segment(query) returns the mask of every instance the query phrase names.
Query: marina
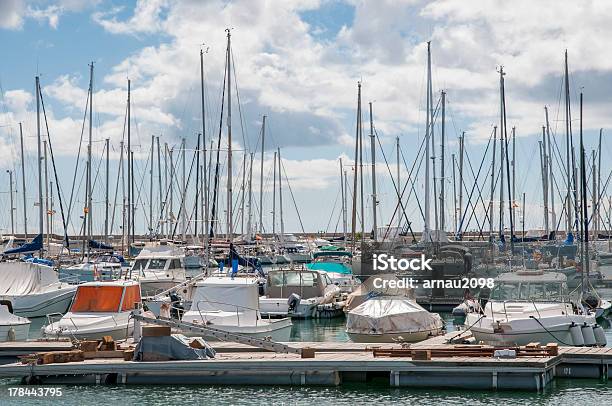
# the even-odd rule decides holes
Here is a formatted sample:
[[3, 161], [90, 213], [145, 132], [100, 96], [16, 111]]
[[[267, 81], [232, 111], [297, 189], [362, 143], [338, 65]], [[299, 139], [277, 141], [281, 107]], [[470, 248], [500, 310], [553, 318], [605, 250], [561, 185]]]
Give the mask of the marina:
[[582, 4], [569, 0], [553, 5], [493, 2], [487, 5], [438, 0], [405, 3], [333, 0], [308, 2], [188, 1], [80, 2], [18, 0], [0, 3], [0, 33], [9, 63], [0, 66], [0, 149], [3, 153], [0, 195], [0, 404], [305, 404], [464, 404], [608, 404], [612, 358], [612, 207], [608, 88], [612, 83], [612, 69], [605, 52], [612, 6], [599, 0]]

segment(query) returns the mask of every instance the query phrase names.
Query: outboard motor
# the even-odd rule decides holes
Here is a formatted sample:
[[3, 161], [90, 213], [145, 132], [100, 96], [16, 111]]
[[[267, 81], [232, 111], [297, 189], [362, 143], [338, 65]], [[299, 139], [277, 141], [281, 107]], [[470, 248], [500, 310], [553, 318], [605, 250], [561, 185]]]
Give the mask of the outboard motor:
[[173, 292], [169, 294], [169, 296], [172, 307], [171, 306], [170, 313], [171, 317], [178, 320], [181, 320], [184, 312], [184, 308], [182, 304], [180, 303], [182, 302], [181, 297], [175, 292]]
[[293, 313], [295, 311], [301, 300], [300, 296], [294, 293], [293, 293], [288, 297], [287, 301], [288, 307], [288, 311], [289, 313]]

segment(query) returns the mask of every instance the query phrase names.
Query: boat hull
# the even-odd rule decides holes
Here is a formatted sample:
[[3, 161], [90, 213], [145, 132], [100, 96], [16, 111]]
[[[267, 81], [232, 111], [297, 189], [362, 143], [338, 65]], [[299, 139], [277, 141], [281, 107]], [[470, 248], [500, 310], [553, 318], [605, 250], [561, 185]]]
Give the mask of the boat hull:
[[29, 320], [27, 323], [4, 325], [0, 325], [0, 342], [13, 341], [24, 341], [28, 339], [30, 323]]
[[76, 286], [69, 286], [56, 290], [52, 290], [45, 292], [21, 296], [7, 297], [1, 298], [10, 300], [13, 304], [14, 314], [24, 317], [31, 318], [44, 317], [49, 314], [56, 313], [64, 314], [68, 309], [76, 291]]
[[[231, 325], [220, 325], [210, 324], [209, 327], [229, 333], [232, 333], [261, 339], [269, 337], [272, 341], [283, 342], [289, 341], [291, 333], [292, 325], [291, 321], [288, 317], [283, 319], [273, 320], [265, 320], [265, 322], [254, 325], [241, 326]], [[188, 336], [200, 336], [211, 341], [216, 341], [216, 338], [202, 333], [194, 332], [184, 332], [182, 333]]]
[[351, 341], [363, 343], [389, 343], [406, 342], [413, 343], [423, 341], [440, 333], [439, 328], [434, 330], [431, 330], [415, 332], [403, 332], [379, 334], [372, 334], [354, 333], [347, 331], [347, 333]]

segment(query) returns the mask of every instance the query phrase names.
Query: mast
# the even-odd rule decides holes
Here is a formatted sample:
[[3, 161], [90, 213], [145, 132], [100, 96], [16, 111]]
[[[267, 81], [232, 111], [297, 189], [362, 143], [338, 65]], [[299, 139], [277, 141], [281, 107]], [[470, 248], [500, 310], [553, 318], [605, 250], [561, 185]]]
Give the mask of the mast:
[[441, 95], [442, 110], [441, 125], [441, 153], [440, 184], [440, 230], [445, 231], [445, 102], [446, 92], [442, 90]]
[[430, 111], [432, 110], [431, 105], [432, 103], [429, 89], [431, 84], [431, 50], [430, 52], [431, 41], [427, 41], [427, 87], [426, 94], [427, 92], [426, 120], [426, 128], [425, 143], [426, 147], [425, 164], [425, 183], [424, 200], [425, 198], [424, 229], [423, 234], [428, 237], [430, 226], [430, 170], [430, 127], [432, 123], [430, 123]]
[[[168, 145], [165, 141], [164, 146], [164, 190], [167, 198], [169, 191], [168, 186], [169, 188], [168, 181], [168, 164], [169, 152]], [[164, 203], [162, 212], [164, 221], [162, 222], [161, 229], [161, 233], [167, 237], [166, 230], [166, 223], [169, 217], [168, 212], [169, 214], [168, 202], [164, 200], [163, 204]]]
[[227, 169], [228, 173], [227, 178], [227, 216], [228, 238], [231, 242], [233, 235], [233, 228], [232, 207], [233, 203], [232, 190], [232, 144], [231, 121], [231, 41], [230, 28], [226, 29], [227, 35], [227, 99], [228, 103], [227, 108], [227, 122], [228, 144], [228, 160]]
[[9, 175], [9, 191], [10, 195], [11, 215], [11, 233], [14, 237], [15, 232], [14, 221], [14, 215], [15, 211], [13, 197], [13, 172], [10, 170], [6, 170]]
[[556, 235], [557, 227], [557, 221], [555, 207], [555, 200], [554, 183], [552, 159], [553, 153], [551, 141], [550, 136], [550, 129], [547, 106], [545, 106], [546, 128], [547, 141], [548, 149], [548, 158], [549, 180], [548, 182], [550, 195], [550, 201], [551, 217], [553, 228]]
[[[506, 181], [508, 196], [508, 201], [512, 202], [511, 188], [510, 177], [510, 166], [508, 148], [507, 119], [505, 93], [505, 80], [502, 73], [501, 83], [502, 81], [502, 100], [503, 122], [503, 134], [500, 133], [500, 137], [503, 137], [502, 145], [504, 146], [505, 154], [501, 163], [503, 169], [503, 163], [505, 160], [507, 179], [507, 183]], [[509, 204], [510, 236], [511, 255], [514, 255], [514, 223], [513, 210], [511, 204]]]
[[456, 171], [455, 167], [456, 165], [456, 161], [455, 154], [451, 154], [452, 166], [453, 193], [453, 208], [454, 206], [453, 215], [453, 231], [456, 240], [458, 227], [457, 226], [457, 200], [456, 177]]
[[[43, 202], [42, 179], [42, 167], [41, 144], [40, 114], [40, 89], [39, 76], [35, 76], [36, 96], [36, 103], [37, 125], [37, 144], [38, 172], [38, 193], [39, 215], [39, 234], [43, 235], [44, 231], [43, 212]], [[40, 255], [42, 258], [42, 247], [40, 251]]]
[[185, 154], [186, 146], [186, 140], [184, 136], [181, 143], [181, 162], [182, 166], [181, 179], [181, 202], [179, 210], [181, 214], [181, 229], [182, 241], [186, 241], [187, 224], [186, 209], [186, 158]]
[[262, 130], [261, 147], [260, 170], [260, 180], [259, 185], [260, 183], [259, 198], [259, 232], [263, 234], [263, 187], [264, 189], [263, 180], [264, 154], [265, 140], [265, 129], [266, 115], [263, 115], [262, 122]]
[[360, 102], [361, 100], [361, 83], [359, 80], [358, 85], [357, 110], [356, 127], [355, 146], [354, 165], [352, 198], [352, 215], [351, 234], [353, 249], [354, 251], [356, 244], [356, 224], [357, 202], [357, 181], [358, 172], [359, 133]]
[[359, 133], [359, 163], [360, 185], [360, 206], [361, 228], [361, 245], [363, 246], [365, 235], [365, 224], [364, 201], [363, 176], [363, 136], [362, 115], [361, 98], [360, 96], [359, 103], [358, 131]]
[[240, 215], [241, 221], [241, 234], [244, 235], [244, 221], [245, 199], [245, 193], [246, 183], [245, 185], [246, 177], [246, 156], [247, 158], [246, 151], [243, 153], [242, 168], [242, 174], [241, 197], [241, 211]]
[[200, 186], [200, 154], [201, 156], [200, 148], [200, 144], [201, 134], [198, 134], [196, 148], [195, 152], [196, 158], [196, 176], [195, 185], [196, 189], [194, 205], [195, 207], [194, 235], [195, 240], [199, 241], [199, 227], [198, 221], [199, 197], [203, 190]]
[[154, 162], [154, 155], [155, 137], [153, 134], [151, 138], [150, 161], [150, 165], [149, 199], [149, 238], [152, 239], [153, 233], [153, 190]]
[[[397, 136], [396, 139], [396, 169], [397, 185], [396, 189], [397, 199], [397, 204], [398, 208], [402, 208], [401, 201], [401, 196], [400, 189], [401, 185], [400, 180], [400, 143], [399, 136]], [[398, 216], [398, 227], [399, 227], [401, 220], [401, 216]]]
[[[463, 131], [461, 137], [460, 136], [459, 153], [459, 200], [458, 204], [459, 218], [463, 217], [462, 216], [463, 204], [463, 177], [464, 155], [464, 151], [465, 131]], [[461, 224], [458, 228], [458, 233], [462, 232], [461, 231]]]
[[592, 215], [593, 213], [592, 219], [593, 219], [592, 223], [594, 224], [593, 229], [593, 240], [596, 240], [597, 236], [596, 231], [597, 225], [596, 227], [597, 222], [595, 217], [597, 213], [597, 170], [598, 166], [595, 161], [596, 157], [596, 151], [592, 149], [592, 209]]
[[202, 137], [203, 143], [203, 161], [202, 168], [203, 166], [202, 180], [204, 183], [204, 187], [202, 191], [203, 211], [204, 223], [202, 227], [205, 245], [207, 248], [208, 234], [209, 213], [208, 198], [208, 190], [209, 186], [206, 172], [207, 166], [206, 142], [205, 117], [205, 102], [204, 79], [203, 50], [200, 50], [200, 56], [201, 102]]
[[247, 228], [247, 232], [248, 240], [251, 241], [252, 221], [252, 183], [253, 167], [254, 155], [251, 151], [250, 156], [249, 174], [248, 189], [248, 207]]
[[595, 212], [596, 216], [596, 232], [599, 233], [601, 229], [601, 222], [600, 209], [601, 205], [600, 203], [601, 195], [600, 197], [601, 189], [601, 171], [602, 165], [601, 167], [602, 144], [602, 133], [604, 129], [600, 128], [599, 136], [598, 149], [598, 161], [597, 184], [597, 191], [596, 196], [597, 196]]
[[170, 223], [168, 229], [168, 236], [173, 235], [173, 225], [175, 217], [173, 211], [173, 199], [174, 191], [173, 184], [175, 175], [174, 156], [173, 158], [174, 146], [169, 151], [170, 172], [169, 187], [169, 213], [167, 218]]
[[505, 173], [504, 170], [504, 164], [505, 156], [504, 152], [505, 146], [504, 136], [506, 130], [504, 120], [504, 77], [503, 66], [500, 66], [499, 74], [500, 72], [500, 172], [501, 170], [500, 179], [500, 187], [499, 216], [499, 228], [500, 238], [504, 233], [504, 180]]
[[541, 170], [542, 182], [543, 199], [544, 205], [543, 204], [544, 216], [544, 220], [545, 232], [547, 236], [549, 232], [548, 215], [547, 199], [546, 178], [546, 173], [545, 162], [546, 158], [543, 149], [543, 141], [538, 141], [539, 146]]
[[23, 208], [24, 230], [24, 238], [26, 239], [28, 238], [27, 223], [27, 202], [26, 189], [25, 187], [26, 183], [25, 176], [26, 178], [25, 169], [25, 163], [24, 148], [23, 137], [22, 124], [23, 123], [19, 122], [20, 137], [21, 157], [21, 170], [23, 202]]
[[127, 149], [126, 153], [127, 161], [127, 228], [127, 247], [129, 254], [129, 248], [132, 241], [132, 191], [132, 170], [131, 147], [131, 99], [131, 80], [128, 79], [127, 111]]
[[341, 205], [342, 209], [342, 214], [343, 236], [343, 240], [346, 245], [347, 222], [346, 210], [345, 189], [345, 183], [343, 175], [343, 169], [342, 158], [339, 158], [340, 174], [341, 197], [342, 199]]
[[569, 86], [568, 63], [568, 57], [567, 50], [565, 50], [565, 69], [564, 73], [565, 95], [565, 119], [566, 141], [566, 168], [567, 184], [566, 207], [566, 228], [568, 234], [572, 231], [572, 222], [571, 218], [572, 214], [572, 207], [571, 198], [572, 184], [570, 172], [572, 167], [570, 157], [571, 142], [570, 111], [570, 95]]
[[494, 236], [493, 232], [494, 216], [494, 203], [495, 181], [495, 160], [496, 156], [495, 152], [496, 148], [497, 126], [494, 126], [493, 139], [493, 146], [491, 174], [490, 198], [489, 207], [489, 221], [490, 241], [493, 241]]
[[[376, 181], [376, 175], [375, 171], [376, 167], [375, 158], [375, 140], [373, 123], [372, 102], [369, 102], [370, 124], [371, 153], [371, 157], [372, 161], [371, 163], [372, 173], [372, 203], [373, 225], [373, 239], [375, 243], [377, 240], [377, 219], [376, 212], [377, 204]], [[398, 189], [399, 191], [399, 184]]]
[[[586, 283], [589, 284], [590, 278], [589, 240], [588, 221], [587, 195], [586, 178], [586, 163], [585, 150], [583, 142], [583, 94], [581, 91], [580, 96], [580, 150], [581, 172], [581, 192], [582, 202], [581, 204], [583, 220], [583, 253], [582, 257], [583, 261], [583, 267], [586, 271]], [[584, 282], [584, 272], [583, 274], [583, 293], [588, 289]]]
[[516, 168], [515, 164], [516, 156], [516, 128], [514, 125], [512, 128], [512, 160], [511, 164], [512, 168], [512, 195], [509, 199], [509, 203], [511, 208], [511, 216], [514, 222], [515, 220], [515, 215], [516, 193]]
[[279, 197], [280, 219], [280, 230], [281, 234], [279, 239], [281, 243], [284, 243], [284, 227], [283, 210], [282, 187], [282, 172], [283, 174], [282, 168], [281, 155], [280, 148], [278, 148], [278, 169], [279, 191]]
[[[159, 211], [163, 213], [162, 211], [164, 207], [164, 203], [162, 183], [161, 158], [160, 142], [160, 138], [158, 135], [156, 138], [157, 155], [158, 177], [159, 207]], [[161, 232], [163, 236], [163, 221], [162, 224], [162, 230]], [[159, 224], [156, 227], [156, 231], [158, 230]], [[165, 156], [164, 159], [165, 162]]]
[[273, 163], [273, 196], [272, 219], [272, 237], [274, 241], [276, 237], [276, 174], [277, 168], [276, 163], [277, 157], [277, 153], [275, 150], [274, 154]]
[[109, 191], [110, 179], [109, 172], [110, 168], [109, 167], [110, 163], [109, 144], [109, 138], [106, 138], [105, 142], [106, 156], [106, 169], [105, 173], [106, 177], [105, 188], [105, 215], [104, 230], [105, 242], [108, 243], [109, 233]]

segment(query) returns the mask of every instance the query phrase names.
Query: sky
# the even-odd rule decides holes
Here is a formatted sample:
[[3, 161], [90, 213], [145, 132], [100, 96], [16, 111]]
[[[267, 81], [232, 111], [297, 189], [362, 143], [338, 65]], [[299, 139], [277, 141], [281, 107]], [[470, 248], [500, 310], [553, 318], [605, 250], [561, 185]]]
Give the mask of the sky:
[[[464, 200], [471, 194], [474, 175], [485, 160], [472, 200], [481, 225], [485, 214], [475, 201], [480, 188], [484, 194], [481, 201], [488, 202], [491, 149], [484, 153], [494, 125], [499, 123], [499, 66], [504, 66], [508, 129], [516, 127], [516, 199], [520, 212], [525, 192], [525, 228], [543, 227], [543, 203], [538, 142], [545, 122], [544, 106], [548, 106], [551, 130], [557, 151], [552, 160], [557, 184], [556, 213], [561, 213], [561, 197], [566, 192], [561, 165], [565, 149], [563, 90], [564, 51], [568, 50], [574, 143], [578, 146], [578, 93], [584, 92], [583, 127], [588, 158], [596, 147], [599, 130], [603, 129], [601, 178], [604, 184], [610, 172], [608, 132], [612, 125], [609, 91], [612, 80], [612, 65], [607, 40], [612, 34], [610, 1], [482, 1], [475, 3], [456, 0], [382, 0], [190, 1], [154, 0], [145, 1], [5, 0], [0, 2], [0, 41], [3, 53], [0, 68], [0, 146], [2, 150], [0, 200], [0, 231], [11, 232], [9, 171], [13, 171], [14, 223], [17, 232], [23, 232], [24, 220], [19, 124], [23, 125], [25, 160], [25, 190], [28, 233], [38, 230], [38, 186], [36, 112], [34, 77], [39, 74], [49, 131], [43, 124], [42, 138], [52, 144], [55, 169], [48, 158], [48, 188], [54, 202], [53, 231], [62, 232], [56, 176], [71, 234], [80, 233], [85, 196], [85, 163], [88, 122], [85, 118], [90, 64], [94, 62], [92, 144], [94, 233], [103, 233], [106, 204], [105, 139], [109, 139], [109, 210], [115, 234], [121, 222], [120, 142], [125, 141], [127, 79], [131, 79], [131, 127], [137, 189], [136, 232], [149, 228], [151, 136], [159, 137], [164, 170], [164, 144], [174, 150], [177, 178], [173, 189], [175, 218], [180, 198], [180, 143], [185, 138], [188, 171], [202, 125], [200, 85], [200, 51], [204, 51], [205, 101], [204, 131], [207, 145], [218, 140], [220, 122], [222, 142], [219, 164], [221, 219], [226, 208], [227, 118], [220, 118], [228, 28], [232, 37], [232, 134], [235, 228], [240, 232], [248, 223], [248, 197], [249, 153], [253, 153], [252, 224], [256, 224], [261, 210], [265, 231], [272, 231], [273, 152], [281, 150], [283, 178], [283, 224], [286, 232], [342, 231], [340, 159], [346, 172], [348, 217], [350, 223], [358, 81], [362, 86], [364, 220], [366, 231], [372, 228], [372, 155], [368, 103], [372, 102], [375, 141], [378, 225], [395, 224], [397, 199], [391, 176], [396, 174], [396, 137], [400, 143], [400, 175], [402, 190], [410, 172], [415, 185], [412, 195], [404, 194], [405, 216], [416, 230], [423, 228], [424, 166], [420, 157], [411, 171], [425, 133], [426, 42], [431, 41], [434, 104], [446, 91], [446, 144], [445, 177], [440, 177], [441, 155], [435, 156], [437, 186], [442, 181], [447, 192], [444, 208], [448, 231], [454, 229], [453, 155], [458, 156], [458, 136], [465, 131], [467, 159], [472, 168], [465, 168]], [[159, 199], [157, 156], [154, 152], [153, 227], [159, 229], [160, 203], [171, 193], [164, 186]], [[263, 208], [259, 208], [261, 135], [262, 115], [267, 116], [263, 177]], [[188, 215], [194, 220], [195, 179], [191, 179], [186, 203]], [[242, 212], [242, 182], [246, 155], [245, 208]], [[280, 202], [276, 193], [276, 231], [280, 230]], [[439, 138], [442, 119], [437, 115], [434, 133]], [[478, 228], [475, 219], [463, 228]], [[439, 153], [440, 138], [433, 141]]]

